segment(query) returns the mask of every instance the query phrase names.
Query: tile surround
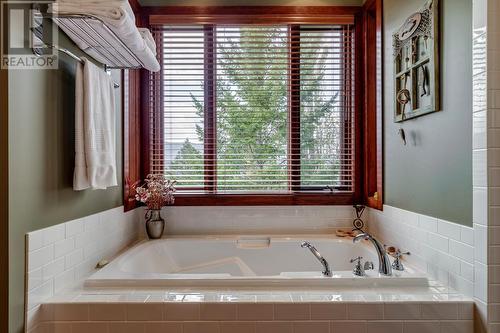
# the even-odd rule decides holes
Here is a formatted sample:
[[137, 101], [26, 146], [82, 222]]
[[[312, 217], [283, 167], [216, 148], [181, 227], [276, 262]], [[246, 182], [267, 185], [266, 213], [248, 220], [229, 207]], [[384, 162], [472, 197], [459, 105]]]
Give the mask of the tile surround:
[[474, 245], [473, 228], [463, 226], [450, 222], [385, 205], [383, 211], [369, 209], [367, 218], [369, 231], [378, 237], [381, 242], [410, 252], [410, 256], [405, 256], [405, 261], [428, 273], [431, 278], [438, 280], [444, 284], [453, 288], [465, 295], [472, 296], [474, 288], [473, 268], [474, 262]]
[[58, 293], [70, 287], [89, 274], [94, 271], [96, 263], [102, 259], [110, 259], [130, 244], [138, 240], [140, 219], [136, 211], [124, 213], [122, 206], [102, 212], [26, 234], [27, 269], [26, 306], [26, 326], [30, 327], [40, 314], [41, 304]]
[[225, 207], [169, 207], [164, 209], [162, 213], [167, 222], [165, 233], [173, 235], [208, 234], [232, 234], [236, 233], [245, 234], [265, 233], [270, 234], [316, 233], [331, 232], [338, 228], [351, 227], [354, 214], [353, 206], [261, 206], [257, 207], [241, 206], [229, 206]]
[[[363, 332], [404, 332], [430, 326], [443, 330], [453, 327], [459, 330], [454, 332], [472, 333], [472, 300], [440, 301], [416, 301], [411, 303], [391, 302], [327, 302], [323, 301], [294, 303], [278, 302], [201, 302], [189, 303], [168, 301], [166, 296], [165, 301], [122, 303], [96, 303], [97, 298], [92, 302], [81, 303], [68, 301], [62, 302], [50, 302], [42, 305], [45, 315], [31, 332], [68, 332], [82, 331], [91, 327], [109, 332], [119, 328], [127, 332], [159, 332], [158, 329], [169, 329], [175, 332], [184, 330], [197, 333], [211, 331], [219, 333], [228, 332], [250, 332], [254, 333], [267, 332], [278, 332], [295, 333], [300, 332], [331, 333], [338, 332], [345, 333], [348, 328], [355, 332], [358, 328]], [[240, 315], [240, 309], [251, 306], [253, 315], [252, 320]], [[335, 318], [315, 318], [315, 311], [330, 316], [335, 314]], [[338, 314], [330, 311], [339, 309]], [[97, 318], [92, 316], [99, 313]], [[332, 308], [333, 304], [337, 309]]]
[[[260, 292], [244, 291], [201, 291], [175, 292], [171, 290], [97, 289], [82, 288], [79, 284], [69, 287], [76, 279], [75, 272], [91, 254], [93, 263], [104, 255], [101, 249], [92, 251], [87, 242], [107, 243], [86, 234], [92, 229], [101, 227], [99, 221], [109, 220], [99, 214], [82, 222], [73, 222], [50, 229], [38, 231], [29, 235], [29, 257], [42, 258], [42, 263], [31, 264], [30, 279], [44, 279], [44, 271], [53, 272], [64, 269], [59, 275], [51, 275], [46, 293], [30, 301], [34, 308], [28, 313], [30, 333], [70, 332], [84, 332], [89, 329], [98, 332], [154, 332], [164, 328], [186, 332], [229, 332], [233, 328], [240, 328], [245, 332], [301, 332], [314, 330], [320, 332], [340, 332], [347, 327], [375, 332], [402, 331], [404, 327], [419, 327], [431, 321], [436, 325], [445, 327], [456, 321], [466, 328], [472, 324], [471, 300], [456, 293], [443, 284], [433, 283], [429, 288], [400, 290], [352, 289], [318, 291], [264, 291]], [[351, 207], [322, 207], [315, 209], [296, 207], [283, 217], [283, 207], [266, 208], [261, 211], [239, 207], [227, 212], [216, 209], [191, 210], [188, 216], [192, 222], [204, 215], [201, 224], [214, 220], [216, 215], [220, 223], [210, 230], [204, 229], [203, 233], [222, 233], [240, 228], [251, 219], [265, 219], [240, 232], [280, 232], [292, 218], [298, 227], [301, 220], [303, 224], [301, 231], [326, 232], [351, 225], [353, 211]], [[137, 238], [137, 216], [116, 213], [125, 220], [126, 231], [119, 231], [122, 236], [107, 253], [111, 255], [120, 250], [120, 246]], [[48, 299], [55, 291], [56, 278], [67, 275], [66, 268], [71, 271], [64, 291]], [[428, 305], [438, 301], [446, 309], [427, 319]], [[177, 218], [168, 219], [172, 230], [195, 233], [190, 227], [180, 227], [181, 221]], [[456, 238], [463, 233], [461, 229], [458, 233], [452, 226], [441, 225]], [[34, 287], [27, 296], [31, 299], [35, 294], [39, 287]], [[418, 225], [418, 218], [410, 214], [413, 225]], [[107, 227], [107, 232], [116, 228], [115, 224]], [[272, 222], [269, 217], [282, 216]], [[428, 220], [426, 225], [433, 225], [432, 221]], [[180, 215], [188, 212], [173, 212]]]

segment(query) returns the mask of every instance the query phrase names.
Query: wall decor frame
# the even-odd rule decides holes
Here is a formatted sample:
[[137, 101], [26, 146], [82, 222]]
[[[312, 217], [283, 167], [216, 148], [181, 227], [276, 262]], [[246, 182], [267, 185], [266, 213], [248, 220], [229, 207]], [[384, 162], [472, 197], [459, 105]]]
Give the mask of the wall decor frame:
[[394, 90], [393, 96], [395, 108], [394, 121], [400, 122], [440, 110], [440, 98], [439, 41], [439, 0], [429, 0], [422, 8], [408, 17], [397, 31], [393, 34]]

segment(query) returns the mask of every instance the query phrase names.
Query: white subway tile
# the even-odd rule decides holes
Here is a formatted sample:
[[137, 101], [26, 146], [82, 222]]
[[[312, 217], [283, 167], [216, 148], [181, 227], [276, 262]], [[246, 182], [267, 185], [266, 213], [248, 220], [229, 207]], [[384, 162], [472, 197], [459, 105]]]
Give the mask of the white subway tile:
[[488, 217], [487, 219], [488, 213], [488, 199], [487, 190], [484, 188], [473, 188], [473, 222], [479, 224], [483, 225], [487, 225]]
[[440, 235], [430, 232], [428, 234], [428, 239], [427, 241], [429, 245], [433, 248], [447, 253], [449, 249], [449, 242], [448, 238], [440, 236]]
[[29, 297], [28, 298], [28, 307], [27, 305], [28, 310], [32, 309], [48, 298], [52, 297], [54, 293], [54, 291], [53, 284], [54, 286], [53, 280], [48, 280], [48, 281], [39, 286], [40, 287], [35, 288], [28, 293]]
[[83, 225], [84, 223], [84, 231], [86, 232], [91, 231], [97, 229], [101, 227], [100, 222], [99, 214], [96, 214], [88, 216], [84, 219]]
[[473, 113], [473, 149], [487, 149], [487, 140], [486, 111], [477, 112]]
[[438, 234], [445, 237], [460, 241], [461, 227], [461, 226], [455, 223], [450, 222], [442, 220], [438, 220]]
[[459, 242], [453, 240], [449, 240], [449, 252], [450, 254], [459, 258], [462, 259], [467, 262], [472, 263], [474, 259], [474, 249], [472, 246]]
[[477, 150], [473, 151], [473, 166], [474, 164], [473, 171], [473, 186], [478, 187], [485, 187], [488, 185], [487, 180], [487, 150], [486, 149], [482, 150]]
[[84, 230], [84, 222], [85, 218], [80, 218], [82, 219], [78, 219], [65, 223], [65, 237], [68, 238], [83, 232]]
[[58, 257], [64, 256], [71, 252], [71, 251], [75, 249], [75, 239], [76, 238], [72, 237], [56, 242], [54, 245], [55, 258], [60, 258]]
[[45, 281], [54, 277], [57, 275], [61, 274], [64, 270], [65, 266], [65, 262], [64, 258], [60, 258], [53, 261], [42, 267], [42, 273], [44, 282]]
[[28, 233], [27, 241], [28, 243], [28, 251], [33, 251], [38, 249], [42, 247], [43, 245], [43, 234], [41, 230], [37, 231], [36, 231]]
[[64, 224], [60, 224], [53, 226], [42, 230], [43, 244], [44, 245], [49, 245], [54, 243], [60, 240], [64, 239]]
[[73, 269], [69, 269], [58, 275], [54, 277], [54, 292], [57, 293], [75, 283], [75, 270]]
[[439, 281], [447, 286], [449, 282], [449, 277], [450, 273], [446, 270], [442, 268], [439, 266], [435, 265], [428, 261], [427, 266], [427, 273], [429, 278], [435, 280]]
[[47, 264], [53, 260], [54, 258], [54, 246], [53, 245], [49, 245], [28, 253], [28, 271], [31, 271], [35, 269], [43, 266]]
[[83, 261], [84, 257], [83, 253], [83, 249], [76, 249], [76, 250], [65, 256], [65, 268], [66, 270], [74, 266], [79, 264]]
[[437, 218], [435, 218], [423, 215], [419, 215], [419, 227], [427, 231], [428, 231], [436, 233], [437, 231]]
[[28, 291], [29, 291], [41, 285], [43, 281], [42, 274], [42, 268], [38, 268], [28, 272], [27, 276], [28, 280]]
[[474, 245], [475, 243], [474, 252], [474, 256], [475, 260], [483, 263], [487, 263], [488, 236], [488, 228], [478, 224], [474, 224]]
[[474, 244], [474, 229], [469, 227], [462, 226], [461, 228], [460, 237], [460, 241], [466, 244], [473, 246]]
[[468, 297], [472, 297], [474, 293], [474, 284], [473, 282], [453, 273], [449, 273], [449, 287]]
[[473, 264], [470, 264], [463, 261], [460, 261], [460, 275], [467, 280], [472, 281], [474, 281], [474, 268]]
[[91, 258], [85, 260], [81, 263], [75, 266], [75, 279], [77, 280], [82, 279], [88, 276], [97, 270], [95, 268], [99, 259]]

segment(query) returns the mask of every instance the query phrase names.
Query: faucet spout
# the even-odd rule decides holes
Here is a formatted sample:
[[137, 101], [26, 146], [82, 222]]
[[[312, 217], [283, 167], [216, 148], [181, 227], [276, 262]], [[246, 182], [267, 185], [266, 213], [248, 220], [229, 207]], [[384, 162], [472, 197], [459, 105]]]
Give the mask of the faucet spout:
[[386, 276], [392, 276], [392, 269], [391, 265], [390, 260], [384, 247], [380, 242], [368, 233], [363, 233], [358, 235], [353, 238], [353, 243], [356, 243], [362, 240], [368, 240], [372, 243], [376, 250], [378, 256], [379, 264], [379, 273]]
[[323, 266], [324, 270], [322, 272], [323, 275], [327, 277], [331, 277], [332, 276], [332, 272], [329, 265], [327, 261], [312, 244], [306, 241], [305, 241], [301, 243], [301, 247], [304, 248], [308, 248], [313, 255], [318, 259]]

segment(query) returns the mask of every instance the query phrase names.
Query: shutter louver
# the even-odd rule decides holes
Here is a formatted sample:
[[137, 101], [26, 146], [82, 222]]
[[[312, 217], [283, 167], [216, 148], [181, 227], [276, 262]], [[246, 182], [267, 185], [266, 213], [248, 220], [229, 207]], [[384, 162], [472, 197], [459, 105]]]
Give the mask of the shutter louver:
[[354, 189], [354, 36], [351, 25], [157, 25], [154, 30], [162, 71], [150, 74], [149, 118], [150, 122], [150, 173], [165, 174], [178, 181], [178, 192], [183, 193], [249, 193], [341, 192], [352, 193]]

